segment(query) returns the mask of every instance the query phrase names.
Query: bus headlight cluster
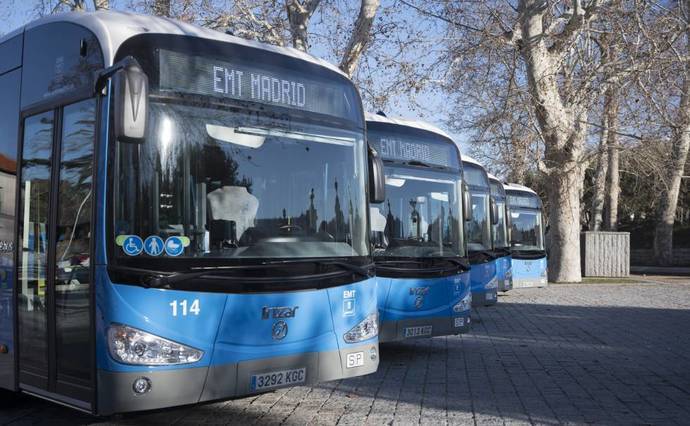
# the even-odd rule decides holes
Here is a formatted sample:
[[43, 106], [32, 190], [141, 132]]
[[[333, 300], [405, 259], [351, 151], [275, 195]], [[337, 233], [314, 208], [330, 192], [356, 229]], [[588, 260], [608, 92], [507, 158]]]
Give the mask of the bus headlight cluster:
[[202, 351], [189, 347], [125, 325], [111, 325], [108, 331], [108, 345], [111, 356], [117, 361], [128, 364], [145, 365], [164, 365], [194, 363], [200, 360], [203, 355]]
[[369, 315], [362, 321], [343, 335], [346, 343], [356, 343], [378, 336], [378, 313], [374, 313]]
[[455, 313], [459, 313], [464, 312], [471, 309], [472, 297], [472, 293], [468, 292], [458, 303], [453, 306], [453, 310]]
[[494, 277], [486, 284], [484, 288], [488, 290], [491, 289], [497, 289], [498, 287], [498, 279], [495, 277]]

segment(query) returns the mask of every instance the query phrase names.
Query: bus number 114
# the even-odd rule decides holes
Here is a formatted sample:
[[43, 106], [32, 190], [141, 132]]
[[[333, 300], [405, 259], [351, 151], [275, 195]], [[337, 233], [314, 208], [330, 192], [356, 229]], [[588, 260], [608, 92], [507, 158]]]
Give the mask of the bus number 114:
[[188, 300], [182, 300], [178, 302], [176, 299], [169, 304], [172, 309], [172, 316], [174, 317], [178, 316], [178, 311], [181, 316], [186, 316], [191, 313], [196, 316], [198, 316], [200, 312], [200, 303], [198, 298], [192, 301], [191, 305], [188, 306]]

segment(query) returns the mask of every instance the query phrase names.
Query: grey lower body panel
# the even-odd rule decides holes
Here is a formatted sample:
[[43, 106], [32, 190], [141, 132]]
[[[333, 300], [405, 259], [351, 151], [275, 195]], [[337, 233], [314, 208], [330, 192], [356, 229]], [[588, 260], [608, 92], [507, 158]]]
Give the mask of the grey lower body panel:
[[[385, 321], [380, 324], [379, 335], [379, 342], [390, 342], [421, 338], [452, 335], [469, 332], [471, 319], [469, 312], [453, 317], [432, 317], [393, 321]], [[426, 328], [425, 333], [411, 337], [406, 336], [406, 329], [415, 328]]]
[[499, 291], [503, 292], [507, 292], [513, 288], [512, 280], [510, 279], [499, 280]]
[[[317, 352], [247, 361], [234, 364], [214, 365], [216, 366], [149, 372], [122, 372], [98, 371], [98, 415], [107, 415], [126, 412], [150, 410], [216, 400], [229, 399], [273, 390], [291, 385], [278, 386], [258, 391], [251, 389], [251, 376], [259, 374], [294, 369], [306, 368], [305, 381], [295, 385], [308, 385], [320, 382], [360, 376], [373, 373], [377, 370], [379, 362], [378, 344], [374, 342], [360, 345], [338, 351]], [[141, 377], [146, 377], [151, 382], [151, 391], [140, 395], [134, 394], [132, 382]], [[347, 367], [348, 354], [360, 361], [350, 368]]]
[[513, 288], [523, 288], [542, 287], [546, 287], [548, 284], [546, 278], [534, 277], [536, 278], [513, 279]]
[[474, 307], [489, 306], [493, 305], [497, 303], [497, 289], [492, 289], [485, 292], [477, 293], [472, 292], [472, 306]]

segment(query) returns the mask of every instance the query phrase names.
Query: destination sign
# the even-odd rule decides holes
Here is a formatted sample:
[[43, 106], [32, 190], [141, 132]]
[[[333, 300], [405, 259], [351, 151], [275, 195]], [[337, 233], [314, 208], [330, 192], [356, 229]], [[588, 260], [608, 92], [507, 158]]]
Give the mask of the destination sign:
[[488, 177], [485, 171], [480, 167], [475, 164], [471, 163], [463, 163], [463, 178], [467, 184], [476, 187], [481, 187], [490, 190], [489, 185]]
[[510, 208], [518, 207], [540, 209], [541, 205], [540, 201], [538, 197], [534, 195], [522, 195], [508, 194], [508, 204]]
[[458, 168], [458, 156], [456, 148], [448, 142], [430, 137], [427, 138], [421, 137], [410, 138], [396, 133], [387, 133], [370, 129], [373, 125], [369, 125], [368, 138], [369, 143], [374, 147], [383, 159], [398, 161], [418, 161], [427, 164], [453, 168]]
[[272, 64], [256, 63], [240, 60], [229, 61], [205, 56], [194, 56], [184, 53], [167, 50], [160, 50], [159, 54], [160, 74], [158, 90], [222, 97], [307, 111], [350, 119], [354, 117], [359, 121], [359, 113], [358, 102], [354, 88], [339, 80], [316, 79], [293, 70], [276, 66]]

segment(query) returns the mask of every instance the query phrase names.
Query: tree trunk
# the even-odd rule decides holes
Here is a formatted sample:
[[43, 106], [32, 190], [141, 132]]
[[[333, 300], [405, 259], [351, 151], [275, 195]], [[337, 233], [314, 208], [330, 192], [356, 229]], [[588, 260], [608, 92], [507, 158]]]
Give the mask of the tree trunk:
[[378, 9], [380, 5], [380, 0], [361, 0], [361, 5], [360, 10], [347, 46], [343, 54], [339, 68], [351, 78], [362, 55], [368, 46], [371, 39], [371, 29]]
[[525, 180], [527, 173], [529, 157], [529, 143], [525, 138], [521, 138], [515, 129], [516, 124], [511, 122], [511, 141], [510, 139], [512, 155], [506, 162], [508, 166], [508, 177], [509, 181], [514, 183], [525, 184]]
[[320, 2], [320, 0], [306, 0], [302, 2], [299, 0], [288, 0], [286, 3], [287, 14], [294, 48], [307, 52], [308, 48], [308, 25], [310, 19]]
[[109, 0], [94, 0], [94, 9], [98, 11], [99, 10], [108, 10], [109, 8]]
[[[683, 65], [684, 69], [684, 79], [682, 92], [678, 110], [677, 126], [674, 132], [673, 143], [666, 176], [666, 191], [662, 191], [654, 239], [654, 252], [658, 265], [670, 265], [673, 261], [673, 228], [682, 178], [690, 147], [690, 66], [686, 61]], [[686, 33], [686, 53], [690, 53], [690, 28]], [[685, 0], [685, 6], [690, 8], [690, 0]]]
[[608, 163], [608, 169], [606, 185], [607, 207], [606, 229], [610, 231], [616, 231], [618, 222], [618, 209], [620, 190], [619, 176], [620, 152], [617, 131], [619, 103], [618, 92], [617, 88], [611, 87], [605, 91], [605, 108], [604, 112], [607, 117], [608, 125], [609, 129], [607, 137]]
[[603, 220], [604, 201], [606, 196], [606, 190], [608, 166], [608, 151], [606, 146], [608, 138], [608, 119], [606, 114], [604, 114], [600, 136], [599, 151], [597, 155], [597, 164], [594, 181], [593, 192], [590, 211], [590, 220], [589, 227], [590, 231], [600, 231]]
[[555, 170], [548, 176], [547, 192], [549, 199], [549, 264], [548, 268], [549, 280], [553, 282], [581, 282], [580, 245], [580, 191], [583, 181], [582, 168], [578, 161], [570, 161], [561, 165], [563, 167]]
[[521, 54], [525, 62], [529, 90], [536, 117], [544, 140], [545, 150], [545, 163], [547, 170], [547, 191], [549, 198], [549, 280], [557, 282], [581, 282], [580, 249], [580, 196], [583, 180], [582, 153], [587, 132], [587, 108], [574, 105], [566, 108], [560, 96], [558, 79], [558, 67], [560, 57], [551, 53], [544, 40], [543, 17], [545, 9], [543, 0], [522, 0], [519, 5], [522, 36]]

